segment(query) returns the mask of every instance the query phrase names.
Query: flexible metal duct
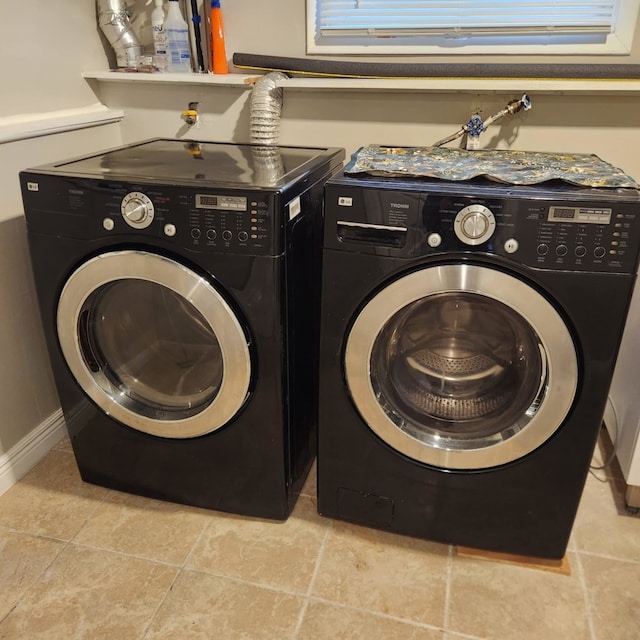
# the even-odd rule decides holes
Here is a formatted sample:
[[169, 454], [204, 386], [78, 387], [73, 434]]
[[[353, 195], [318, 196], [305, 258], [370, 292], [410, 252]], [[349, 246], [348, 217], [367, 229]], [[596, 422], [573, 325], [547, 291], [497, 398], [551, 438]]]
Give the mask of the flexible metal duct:
[[278, 145], [280, 122], [283, 97], [283, 89], [277, 86], [277, 82], [288, 79], [285, 74], [278, 72], [271, 72], [258, 79], [253, 87], [250, 98], [250, 143], [265, 145]]
[[136, 67], [142, 51], [141, 45], [131, 26], [125, 0], [96, 0], [99, 26], [114, 50], [118, 67], [129, 68]]

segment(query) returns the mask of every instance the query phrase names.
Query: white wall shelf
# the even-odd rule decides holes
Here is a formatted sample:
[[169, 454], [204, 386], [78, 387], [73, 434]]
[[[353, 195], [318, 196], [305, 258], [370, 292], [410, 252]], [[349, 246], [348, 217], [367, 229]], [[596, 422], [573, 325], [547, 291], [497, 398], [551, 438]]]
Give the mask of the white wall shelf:
[[[640, 94], [640, 79], [630, 79], [498, 78], [343, 78], [296, 77], [277, 83], [287, 90], [356, 91], [378, 92], [382, 91], [448, 93], [482, 93], [521, 92], [555, 94]], [[142, 83], [224, 86], [250, 89], [253, 80], [261, 74], [240, 74], [232, 73], [223, 75], [187, 73], [132, 73], [113, 71], [83, 72], [84, 79], [102, 82]]]

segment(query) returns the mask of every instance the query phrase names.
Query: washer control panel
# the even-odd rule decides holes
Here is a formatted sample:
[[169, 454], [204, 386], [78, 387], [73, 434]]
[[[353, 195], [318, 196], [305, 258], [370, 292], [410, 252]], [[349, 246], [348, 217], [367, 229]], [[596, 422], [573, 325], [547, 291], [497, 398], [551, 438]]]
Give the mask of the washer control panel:
[[[423, 236], [421, 254], [443, 252], [476, 250], [503, 256], [527, 265], [540, 268], [614, 272], [634, 272], [640, 240], [640, 199], [613, 197], [609, 200], [590, 200], [586, 202], [574, 202], [551, 198], [483, 197], [464, 195], [449, 195], [425, 193], [421, 221]], [[607, 191], [589, 189], [591, 198], [596, 191], [605, 196]]]

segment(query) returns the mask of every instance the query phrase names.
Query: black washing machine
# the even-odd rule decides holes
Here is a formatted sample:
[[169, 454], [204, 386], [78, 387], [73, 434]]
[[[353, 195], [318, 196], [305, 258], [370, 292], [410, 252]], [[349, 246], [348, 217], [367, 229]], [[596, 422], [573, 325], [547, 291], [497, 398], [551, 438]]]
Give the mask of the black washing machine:
[[635, 278], [640, 237], [640, 196], [634, 189], [597, 189], [555, 185], [516, 187], [479, 180], [473, 183], [346, 176], [340, 174], [326, 185], [321, 335], [318, 476], [318, 509], [323, 515], [435, 541], [514, 554], [560, 559], [564, 555], [599, 431]]
[[282, 519], [288, 516], [315, 455], [317, 416], [317, 385], [316, 372], [323, 184], [341, 165], [345, 153], [338, 149], [276, 147], [155, 139], [89, 156], [20, 172], [33, 269], [46, 339], [61, 403], [80, 473], [85, 481], [126, 492], [245, 515]]

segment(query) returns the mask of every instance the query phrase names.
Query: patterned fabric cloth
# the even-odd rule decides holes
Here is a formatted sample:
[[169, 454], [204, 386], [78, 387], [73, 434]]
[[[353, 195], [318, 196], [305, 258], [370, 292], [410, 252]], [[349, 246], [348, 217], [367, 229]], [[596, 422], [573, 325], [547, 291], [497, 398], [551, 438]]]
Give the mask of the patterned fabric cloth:
[[435, 178], [451, 181], [463, 181], [479, 177], [484, 177], [498, 182], [516, 185], [531, 185], [553, 180], [560, 180], [571, 184], [590, 187], [609, 188], [626, 187], [640, 189], [640, 184], [622, 171], [592, 154], [537, 152], [510, 150], [481, 150], [471, 151], [438, 147], [388, 147], [372, 145], [358, 149], [345, 169], [345, 173], [352, 175], [363, 173], [376, 176], [398, 177], [402, 176]]

